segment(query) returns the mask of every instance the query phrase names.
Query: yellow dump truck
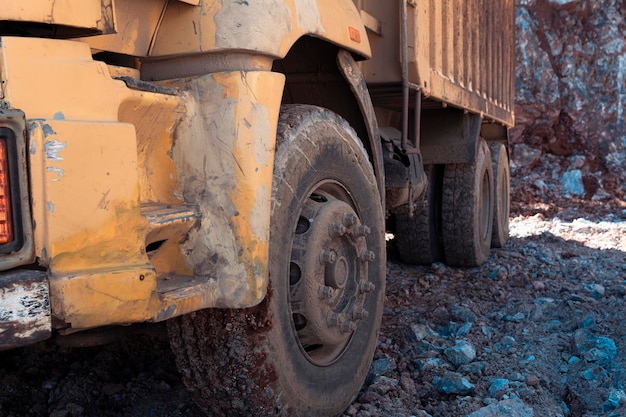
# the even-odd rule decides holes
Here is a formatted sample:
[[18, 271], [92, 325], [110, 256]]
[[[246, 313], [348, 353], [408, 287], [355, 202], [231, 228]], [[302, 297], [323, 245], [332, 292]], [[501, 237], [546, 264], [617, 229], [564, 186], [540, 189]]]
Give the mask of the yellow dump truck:
[[326, 416], [341, 414], [359, 391], [373, 356], [383, 308], [386, 262], [386, 232], [391, 232], [402, 259], [416, 264], [443, 261], [456, 266], [477, 266], [508, 237], [509, 176], [507, 151], [508, 129], [513, 123], [513, 0], [3, 0], [0, 10], [0, 272], [0, 350], [53, 338], [68, 344], [103, 341], [120, 326], [165, 321], [182, 376], [201, 407], [211, 415], [273, 415]]

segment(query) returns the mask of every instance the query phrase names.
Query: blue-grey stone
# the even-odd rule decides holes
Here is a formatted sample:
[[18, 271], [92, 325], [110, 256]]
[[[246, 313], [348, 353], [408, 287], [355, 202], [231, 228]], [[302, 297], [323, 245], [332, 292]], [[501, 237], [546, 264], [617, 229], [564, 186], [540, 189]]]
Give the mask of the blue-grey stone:
[[606, 362], [602, 362], [602, 364], [608, 364], [612, 362], [616, 358], [617, 354], [617, 348], [615, 343], [613, 339], [601, 336], [596, 338], [596, 349], [601, 352], [603, 357], [606, 357]]
[[455, 345], [444, 350], [444, 354], [449, 361], [457, 367], [471, 363], [476, 357], [476, 352], [475, 347], [471, 344], [465, 341], [458, 341]]
[[595, 299], [599, 300], [605, 296], [606, 291], [605, 287], [599, 284], [593, 284], [591, 287], [591, 296]]
[[366, 375], [365, 385], [370, 385], [374, 380], [377, 376], [383, 375], [390, 372], [393, 368], [393, 364], [391, 360], [387, 358], [378, 359], [373, 361], [371, 365], [367, 377]]
[[560, 406], [562, 410], [565, 414], [565, 415], [569, 416], [571, 414], [571, 410], [566, 403], [562, 401], [560, 404]]
[[592, 348], [595, 347], [596, 342], [596, 338], [589, 329], [583, 328], [575, 331], [573, 337], [573, 343], [574, 353], [577, 355], [583, 355]]
[[502, 340], [502, 344], [505, 349], [509, 349], [513, 347], [516, 342], [515, 338], [514, 338], [511, 336], [504, 336]]
[[442, 349], [424, 340], [420, 340], [422, 341], [417, 342], [414, 347], [415, 348], [415, 352], [419, 354], [424, 354], [429, 352], [433, 352], [437, 354], [441, 353]]
[[595, 325], [595, 321], [591, 315], [587, 315], [584, 319], [579, 325], [580, 328], [590, 328], [594, 326]]
[[472, 325], [472, 323], [471, 322], [467, 322], [464, 324], [457, 330], [456, 335], [457, 337], [467, 335], [471, 329]]
[[607, 399], [603, 406], [603, 411], [606, 412], [611, 411], [617, 409], [620, 405], [620, 403], [626, 400], [626, 395], [622, 389], [611, 388]]
[[440, 336], [447, 337], [455, 335], [458, 329], [458, 327], [457, 323], [453, 322], [449, 322], [447, 325], [442, 327], [437, 330]]
[[381, 395], [386, 395], [390, 391], [398, 387], [399, 383], [398, 380], [381, 375], [381, 376], [376, 377], [371, 387], [375, 390], [374, 391]]
[[452, 307], [450, 313], [454, 319], [459, 321], [471, 323], [475, 321], [476, 317], [474, 313], [470, 309], [463, 307]]
[[425, 325], [421, 324], [412, 324], [407, 332], [407, 340], [410, 342], [417, 342], [422, 341], [426, 337], [427, 333], [427, 329]]
[[466, 417], [534, 417], [534, 412], [532, 408], [524, 404], [521, 400], [516, 398], [517, 399], [507, 399], [491, 404], [465, 416]]
[[547, 332], [551, 332], [556, 331], [561, 329], [562, 325], [561, 321], [554, 319], [555, 320], [551, 320], [547, 323], [546, 323], [544, 327]]
[[426, 358], [422, 359], [418, 359], [414, 361], [414, 363], [418, 370], [423, 371], [434, 369], [451, 369], [451, 365], [447, 362], [446, 362], [439, 358]]
[[606, 372], [602, 367], [598, 366], [594, 366], [583, 371], [580, 374], [582, 378], [589, 381], [593, 381], [598, 380], [598, 379], [607, 377], [607, 373]]
[[516, 314], [511, 316], [511, 315], [506, 316], [506, 321], [508, 321], [516, 323], [521, 323], [524, 319], [525, 318], [524, 314], [520, 312]]
[[562, 176], [560, 182], [563, 190], [566, 197], [577, 196], [584, 194], [585, 191], [584, 186], [582, 179], [582, 171], [577, 169], [576, 170], [566, 171]]
[[452, 373], [442, 377], [437, 376], [433, 377], [433, 384], [438, 391], [447, 394], [470, 395], [475, 391], [475, 386], [465, 378], [457, 374], [452, 374]]
[[473, 374], [478, 374], [486, 369], [487, 362], [483, 361], [478, 361], [463, 365], [458, 368], [459, 373], [466, 374], [472, 375]]
[[502, 396], [509, 387], [509, 380], [502, 378], [495, 378], [491, 380], [491, 384], [488, 390], [491, 397], [496, 398], [501, 398]]

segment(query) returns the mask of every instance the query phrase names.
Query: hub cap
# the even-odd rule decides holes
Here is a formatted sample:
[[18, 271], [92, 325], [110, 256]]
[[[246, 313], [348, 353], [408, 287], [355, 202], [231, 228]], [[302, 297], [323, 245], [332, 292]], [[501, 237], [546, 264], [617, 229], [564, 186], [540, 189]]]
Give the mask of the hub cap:
[[[359, 324], [369, 314], [365, 307], [366, 296], [374, 290], [374, 284], [368, 280], [368, 263], [375, 260], [375, 254], [367, 249], [366, 237], [371, 231], [361, 220], [351, 205], [333, 195], [340, 195], [347, 200], [344, 189], [335, 184], [327, 184], [310, 195], [300, 213], [293, 240], [290, 267], [290, 304], [294, 327], [300, 347], [309, 361], [319, 366], [329, 365], [340, 356]], [[330, 193], [338, 188], [340, 192]]]

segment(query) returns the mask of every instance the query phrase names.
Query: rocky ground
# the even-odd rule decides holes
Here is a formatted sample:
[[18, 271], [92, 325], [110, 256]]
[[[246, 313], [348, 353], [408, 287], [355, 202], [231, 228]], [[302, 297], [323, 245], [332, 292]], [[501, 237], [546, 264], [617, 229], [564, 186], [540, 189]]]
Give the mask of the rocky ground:
[[[378, 347], [370, 375], [361, 393], [346, 412], [346, 416], [430, 416], [434, 417], [545, 416], [626, 416], [626, 395], [623, 388], [626, 364], [626, 304], [626, 206], [621, 195], [609, 194], [583, 200], [562, 197], [569, 185], [559, 179], [570, 162], [545, 157], [531, 168], [513, 163], [513, 201], [510, 240], [503, 249], [494, 250], [487, 263], [480, 268], [462, 269], [436, 264], [424, 268], [402, 265], [390, 247], [387, 300]], [[73, 349], [45, 343], [0, 354], [0, 417], [31, 416], [75, 417], [84, 416], [202, 416], [182, 385], [164, 334], [152, 332], [100, 347]]]

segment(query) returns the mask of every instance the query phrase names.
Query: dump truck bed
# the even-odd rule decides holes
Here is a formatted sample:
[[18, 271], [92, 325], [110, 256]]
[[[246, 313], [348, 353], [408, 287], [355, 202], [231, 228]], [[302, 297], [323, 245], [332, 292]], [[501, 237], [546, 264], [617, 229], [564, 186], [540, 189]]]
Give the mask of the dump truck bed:
[[[511, 38], [514, 34], [514, 0], [409, 0], [407, 8], [407, 27], [408, 69], [409, 81], [422, 89], [423, 96], [480, 114], [509, 126], [514, 122], [513, 108], [514, 100], [514, 43]], [[402, 0], [356, 0], [368, 29], [372, 50], [372, 59], [363, 65], [367, 83], [374, 87], [402, 83], [402, 21], [401, 16]]]

